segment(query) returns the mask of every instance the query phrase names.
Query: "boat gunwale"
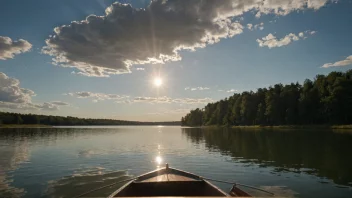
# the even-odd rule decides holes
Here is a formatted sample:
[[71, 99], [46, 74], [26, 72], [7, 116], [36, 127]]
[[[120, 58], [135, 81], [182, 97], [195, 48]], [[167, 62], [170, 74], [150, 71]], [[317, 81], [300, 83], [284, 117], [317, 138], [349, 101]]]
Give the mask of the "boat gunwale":
[[107, 197], [108, 198], [112, 198], [116, 196], [114, 195], [117, 195], [119, 193], [132, 183], [135, 181], [133, 180], [131, 181], [130, 181], [125, 184], [118, 189], [116, 190]]
[[[171, 174], [173, 173], [177, 175], [188, 177], [195, 180], [201, 181], [205, 180], [203, 178], [199, 176], [188, 172], [173, 168], [161, 168], [156, 170], [155, 170], [145, 174], [138, 176], [134, 182], [143, 182], [143, 181], [156, 176], [158, 175], [167, 174]], [[168, 171], [170, 172], [167, 172]]]
[[222, 190], [221, 189], [210, 182], [204, 179], [202, 180], [205, 182], [213, 188], [214, 188], [220, 192], [226, 197], [232, 197], [230, 195]]
[[[155, 177], [155, 174], [158, 173], [162, 172], [162, 174], [169, 174], [166, 171], [170, 171], [179, 175], [187, 177], [194, 179], [199, 182], [204, 181], [206, 184], [215, 189], [226, 197], [230, 197], [230, 195], [208, 181], [200, 176], [196, 175], [192, 173], [177, 169], [174, 168], [164, 167], [141, 175], [137, 177], [131, 181], [127, 183], [118, 189], [108, 196], [108, 198], [113, 198], [128, 186], [132, 184], [133, 183], [143, 183], [143, 180], [146, 180], [150, 178]], [[169, 181], [167, 182], [171, 182], [173, 181]], [[153, 182], [148, 182], [151, 183]]]

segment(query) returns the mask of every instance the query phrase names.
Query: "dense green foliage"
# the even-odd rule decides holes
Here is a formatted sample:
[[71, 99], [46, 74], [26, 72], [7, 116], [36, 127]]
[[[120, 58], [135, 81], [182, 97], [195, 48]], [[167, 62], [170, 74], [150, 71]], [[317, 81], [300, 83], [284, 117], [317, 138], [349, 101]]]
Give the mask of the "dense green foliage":
[[31, 114], [20, 114], [16, 113], [0, 112], [0, 124], [31, 124], [54, 125], [58, 126], [61, 125], [69, 126], [76, 125], [180, 125], [180, 122], [146, 122], [126, 121], [122, 120], [104, 119], [89, 119], [73, 117], [67, 116], [68, 117], [56, 116], [39, 115]]
[[195, 109], [181, 119], [181, 124], [189, 126], [214, 125], [295, 125], [302, 124], [306, 125], [315, 124], [352, 124], [352, 69], [344, 73], [340, 72], [332, 72], [328, 75], [317, 75], [314, 81], [309, 80], [305, 80], [303, 85], [296, 83], [292, 83], [288, 85], [277, 84], [268, 88], [261, 88], [256, 91], [244, 92], [238, 95], [237, 93], [230, 97], [214, 103], [210, 103], [202, 109]]

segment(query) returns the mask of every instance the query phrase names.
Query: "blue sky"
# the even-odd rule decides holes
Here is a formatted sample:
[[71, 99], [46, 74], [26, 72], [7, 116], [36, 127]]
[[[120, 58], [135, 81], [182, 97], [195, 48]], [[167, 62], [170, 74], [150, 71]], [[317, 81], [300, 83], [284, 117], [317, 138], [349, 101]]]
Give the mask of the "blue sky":
[[[151, 121], [178, 120], [190, 109], [204, 106], [207, 102], [214, 101], [230, 96], [235, 92], [247, 91], [279, 83], [303, 82], [307, 78], [313, 79], [317, 74], [326, 74], [332, 71], [345, 71], [351, 68], [352, 56], [352, 1], [308, 0], [295, 1], [289, 0], [275, 2], [264, 0], [256, 0], [259, 4], [249, 2], [241, 7], [237, 6], [239, 1], [206, 1], [202, 4], [197, 1], [190, 2], [181, 0], [158, 1], [149, 9], [150, 2], [146, 0], [118, 1], [132, 6], [124, 5], [105, 0], [47, 0], [29, 1], [11, 0], [0, 3], [0, 92], [0, 110], [27, 113], [49, 114], [69, 116]], [[160, 88], [153, 83], [158, 76], [163, 82]], [[216, 39], [204, 41], [201, 37], [206, 34]], [[110, 6], [111, 13], [107, 18], [105, 10]], [[54, 28], [65, 26], [60, 32], [54, 32]], [[90, 14], [94, 20], [83, 22]], [[76, 21], [76, 28], [72, 26], [72, 21]], [[153, 20], [149, 21], [148, 16], [154, 16]], [[231, 2], [233, 7], [225, 4]], [[177, 55], [173, 50], [177, 48]]]

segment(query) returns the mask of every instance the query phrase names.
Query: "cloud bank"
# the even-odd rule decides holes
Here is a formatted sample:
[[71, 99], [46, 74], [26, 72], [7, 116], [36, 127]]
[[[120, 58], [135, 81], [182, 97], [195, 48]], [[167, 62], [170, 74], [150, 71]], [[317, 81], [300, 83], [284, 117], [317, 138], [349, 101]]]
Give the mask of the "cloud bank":
[[50, 102], [46, 102], [42, 104], [38, 104], [32, 103], [32, 97], [36, 95], [34, 91], [20, 87], [20, 81], [17, 79], [9, 77], [5, 73], [0, 72], [0, 108], [8, 109], [12, 109], [35, 110], [58, 110], [60, 106], [65, 106], [69, 104], [59, 101]]
[[94, 102], [102, 101], [107, 100], [123, 100], [129, 98], [129, 96], [124, 95], [112, 94], [96, 93], [84, 91], [82, 92], [78, 92], [63, 94], [66, 95], [73, 96], [77, 98], [89, 98], [93, 99]]
[[271, 33], [265, 37], [264, 37], [261, 39], [257, 39], [257, 43], [258, 43], [260, 47], [267, 47], [271, 49], [271, 48], [280, 47], [288, 45], [293, 42], [298, 40], [307, 38], [307, 35], [312, 35], [316, 33], [315, 31], [304, 31], [306, 32], [301, 32], [297, 35], [293, 33], [291, 33], [287, 35], [283, 38], [279, 39]]
[[138, 102], [151, 103], [151, 104], [158, 103], [170, 103], [187, 104], [206, 104], [214, 101], [210, 98], [203, 98], [199, 99], [191, 98], [173, 98], [175, 99], [165, 96], [161, 96], [163, 97], [136, 97], [130, 102], [134, 102], [134, 103]]
[[14, 56], [21, 53], [28, 52], [32, 47], [32, 46], [28, 41], [21, 39], [20, 39], [17, 41], [12, 41], [12, 39], [8, 37], [6, 37], [0, 36], [0, 60], [5, 60], [14, 58]]
[[186, 114], [190, 112], [192, 110], [190, 109], [174, 109], [170, 110], [165, 110], [157, 112], [146, 113], [149, 115], [160, 115], [175, 114]]
[[116, 102], [117, 103], [125, 103], [129, 104], [134, 103], [152, 103], [150, 104], [159, 103], [168, 103], [189, 104], [204, 104], [214, 101], [210, 98], [203, 98], [199, 99], [191, 98], [171, 98], [166, 96], [156, 97], [137, 97], [131, 98], [130, 96], [113, 94], [96, 93], [88, 92], [76, 92], [74, 93], [68, 93], [63, 95], [65, 95], [72, 96], [78, 98], [88, 98], [93, 99], [93, 102], [96, 102], [106, 100], [112, 100]]
[[112, 74], [129, 73], [131, 65], [138, 64], [147, 64], [164, 63], [168, 61], [176, 61], [181, 59], [179, 50], [195, 50], [218, 42], [222, 39], [231, 37], [243, 33], [243, 26], [238, 22], [231, 21], [233, 17], [239, 16], [248, 11], [255, 11], [259, 14], [267, 14], [286, 15], [293, 11], [308, 9], [317, 10], [331, 0], [221, 0], [194, 0], [190, 1], [178, 0], [154, 0], [144, 9], [136, 9], [127, 4], [115, 3], [106, 9], [104, 16], [89, 15], [84, 21], [74, 21], [69, 24], [54, 28], [54, 34], [46, 40], [46, 46], [42, 49], [43, 53], [53, 56], [54, 64], [78, 69], [80, 74], [88, 76], [108, 76]]
[[322, 66], [322, 68], [336, 67], [345, 66], [352, 65], [352, 55], [348, 56], [346, 59], [339, 61], [338, 61], [334, 63], [327, 63]]

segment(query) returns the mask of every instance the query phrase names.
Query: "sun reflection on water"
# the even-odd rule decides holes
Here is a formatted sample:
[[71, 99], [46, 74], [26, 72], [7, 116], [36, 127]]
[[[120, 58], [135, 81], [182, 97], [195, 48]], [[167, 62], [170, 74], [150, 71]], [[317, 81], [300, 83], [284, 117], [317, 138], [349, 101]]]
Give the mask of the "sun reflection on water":
[[161, 145], [159, 144], [157, 144], [157, 156], [155, 158], [155, 160], [154, 160], [157, 165], [157, 168], [160, 168], [161, 163], [162, 165], [163, 159], [161, 156]]
[[158, 166], [160, 166], [163, 160], [161, 156], [157, 156], [155, 159], [155, 163], [156, 162]]

